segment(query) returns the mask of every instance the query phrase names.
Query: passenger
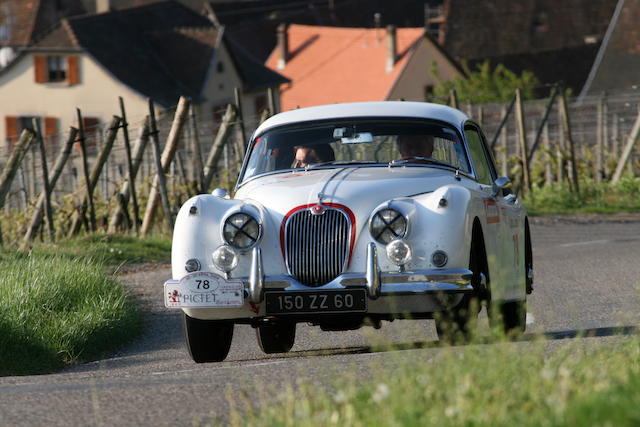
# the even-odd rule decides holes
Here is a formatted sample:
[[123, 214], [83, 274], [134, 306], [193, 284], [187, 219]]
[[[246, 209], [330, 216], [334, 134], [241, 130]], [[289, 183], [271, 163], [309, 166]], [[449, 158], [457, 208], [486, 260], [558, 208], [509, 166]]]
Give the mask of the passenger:
[[301, 168], [306, 167], [312, 164], [334, 161], [335, 159], [335, 154], [329, 144], [317, 144], [319, 145], [307, 146], [298, 146], [294, 147], [295, 153], [294, 161], [292, 167], [297, 168]]
[[397, 146], [402, 160], [408, 160], [418, 158], [431, 158], [433, 153], [434, 139], [432, 135], [421, 135], [412, 134], [408, 135], [399, 135], [397, 139]]

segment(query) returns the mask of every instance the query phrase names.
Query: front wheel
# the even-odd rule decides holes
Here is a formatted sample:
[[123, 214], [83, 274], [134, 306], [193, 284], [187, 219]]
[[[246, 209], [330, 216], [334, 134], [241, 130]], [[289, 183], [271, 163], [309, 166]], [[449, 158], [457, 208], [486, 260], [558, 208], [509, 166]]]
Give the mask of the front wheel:
[[498, 327], [509, 337], [524, 333], [526, 326], [526, 300], [520, 301], [512, 301], [500, 303], [498, 305], [494, 310], [489, 309], [491, 327]]
[[290, 351], [295, 341], [296, 323], [287, 321], [278, 321], [259, 325], [256, 329], [258, 344], [265, 354], [282, 353]]
[[233, 334], [234, 325], [232, 322], [224, 321], [202, 320], [191, 317], [183, 313], [183, 324], [187, 347], [192, 359], [197, 363], [221, 362], [227, 357], [231, 345]]

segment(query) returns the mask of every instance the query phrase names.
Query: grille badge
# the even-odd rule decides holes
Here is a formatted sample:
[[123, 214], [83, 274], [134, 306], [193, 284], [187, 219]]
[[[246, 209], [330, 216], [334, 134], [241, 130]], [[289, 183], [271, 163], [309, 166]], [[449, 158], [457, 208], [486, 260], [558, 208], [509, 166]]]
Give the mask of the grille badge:
[[309, 210], [312, 215], [321, 215], [325, 213], [325, 209], [324, 208], [321, 204], [317, 204], [317, 205], [312, 206]]

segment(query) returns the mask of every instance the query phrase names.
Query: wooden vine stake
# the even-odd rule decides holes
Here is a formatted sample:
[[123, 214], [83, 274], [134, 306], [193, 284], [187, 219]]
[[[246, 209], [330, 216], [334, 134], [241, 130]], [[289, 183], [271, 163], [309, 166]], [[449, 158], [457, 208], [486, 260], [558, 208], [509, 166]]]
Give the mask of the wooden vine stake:
[[[112, 120], [110, 124], [105, 142], [97, 158], [87, 183], [87, 191], [81, 204], [86, 206], [87, 200], [92, 200], [94, 190], [98, 183], [102, 171], [114, 144], [121, 121], [121, 117], [113, 116]], [[79, 232], [80, 230], [82, 219], [81, 215], [76, 211], [73, 216], [68, 234], [69, 237], [73, 236]]]
[[24, 129], [9, 159], [4, 168], [0, 177], [0, 208], [4, 207], [6, 197], [10, 189], [19, 167], [26, 153], [35, 137], [35, 133], [29, 129]]
[[211, 184], [216, 167], [230, 134], [236, 115], [236, 111], [233, 105], [229, 104], [226, 110], [212, 146], [208, 154], [204, 170], [203, 192], [207, 192]]
[[572, 135], [570, 119], [564, 88], [560, 86], [560, 99], [559, 97], [561, 118], [563, 126], [563, 133], [565, 141], [568, 142], [569, 154], [571, 166], [571, 173], [570, 180], [573, 190], [577, 193], [579, 193], [579, 186], [577, 169], [574, 143]]
[[[138, 204], [135, 186], [135, 174], [133, 170], [132, 156], [131, 151], [128, 128], [128, 124], [126, 116], [126, 112], [123, 98], [119, 96], [119, 101], [121, 113], [123, 134], [127, 164], [129, 188], [130, 188], [129, 194], [133, 205], [133, 221], [136, 234], [139, 234], [139, 206]], [[126, 207], [127, 198], [123, 197], [118, 199], [123, 201]]]
[[162, 155], [160, 155], [160, 149], [153, 101], [149, 99], [150, 133], [154, 149], [154, 154], [157, 173], [152, 184], [146, 209], [141, 229], [141, 235], [146, 235], [151, 227], [159, 199], [161, 199], [168, 231], [172, 231], [173, 223], [169, 202], [165, 176], [168, 171], [177, 149], [180, 134], [188, 113], [190, 101], [186, 97], [181, 97], [178, 104], [170, 132]]
[[524, 118], [524, 112], [520, 89], [517, 87], [515, 96], [516, 100], [515, 106], [516, 108], [516, 118], [520, 151], [522, 162], [522, 168], [524, 185], [523, 188], [525, 192], [531, 192], [531, 187], [529, 161], [527, 146]]
[[640, 112], [639, 112], [634, 123], [632, 130], [628, 137], [622, 153], [617, 165], [611, 181], [614, 184], [618, 183], [621, 179], [624, 168], [631, 156], [632, 151], [640, 133]]
[[32, 121], [33, 127], [36, 131], [36, 137], [38, 142], [41, 160], [42, 176], [43, 182], [44, 206], [50, 240], [52, 243], [55, 239], [55, 230], [51, 202], [51, 193], [52, 191], [48, 174], [48, 168], [44, 143], [40, 122], [37, 118], [33, 118]]
[[[50, 188], [51, 192], [55, 188], [56, 184], [62, 173], [64, 167], [70, 155], [73, 145], [76, 141], [78, 129], [71, 127], [68, 138], [63, 148], [58, 155], [54, 164], [53, 169], [49, 177]], [[34, 212], [24, 237], [21, 249], [25, 249], [36, 235], [38, 228], [39, 228], [43, 218], [43, 213], [45, 206], [45, 192], [43, 191], [38, 198]]]
[[[144, 122], [141, 132], [133, 148], [132, 173], [131, 182], [135, 181], [137, 175], [142, 165], [144, 152], [149, 139], [149, 121], [147, 117]], [[112, 234], [117, 232], [120, 225], [123, 220], [126, 219], [126, 208], [119, 202], [111, 216], [108, 229], [108, 233]], [[130, 179], [124, 179], [117, 196], [119, 200], [127, 201], [131, 195], [132, 187], [129, 185]]]

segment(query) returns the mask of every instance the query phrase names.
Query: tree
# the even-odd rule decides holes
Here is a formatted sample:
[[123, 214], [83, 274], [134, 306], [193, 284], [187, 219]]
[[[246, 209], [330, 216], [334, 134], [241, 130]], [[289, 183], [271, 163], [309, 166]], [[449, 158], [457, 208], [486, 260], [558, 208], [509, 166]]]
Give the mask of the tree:
[[532, 72], [525, 70], [519, 75], [500, 64], [492, 68], [488, 60], [476, 66], [476, 70], [471, 71], [465, 61], [461, 64], [467, 77], [458, 77], [449, 81], [441, 81], [436, 64], [432, 65], [432, 73], [439, 83], [434, 89], [434, 96], [439, 99], [447, 99], [452, 89], [456, 91], [459, 100], [475, 103], [507, 102], [512, 98], [516, 88], [520, 88], [524, 99], [532, 99], [535, 95], [534, 88], [541, 83]]

